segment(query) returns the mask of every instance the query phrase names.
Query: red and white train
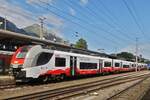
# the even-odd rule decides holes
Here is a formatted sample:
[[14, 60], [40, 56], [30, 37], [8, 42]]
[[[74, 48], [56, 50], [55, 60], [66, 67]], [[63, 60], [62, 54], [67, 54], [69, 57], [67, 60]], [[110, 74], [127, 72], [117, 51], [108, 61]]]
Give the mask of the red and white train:
[[[14, 54], [12, 58], [11, 65], [12, 70], [14, 77], [15, 75], [16, 80], [23, 81], [28, 81], [32, 79], [43, 79], [43, 81], [45, 81], [53, 79], [62, 79], [65, 77], [71, 77], [84, 75], [101, 74], [112, 73], [117, 72], [134, 71], [135, 69], [135, 62], [132, 62], [115, 59], [106, 58], [95, 56], [86, 55], [60, 51], [47, 49], [39, 45], [34, 45], [36, 46], [24, 46], [19, 48]], [[140, 63], [138, 63], [139, 68], [143, 69], [146, 68], [146, 64]]]

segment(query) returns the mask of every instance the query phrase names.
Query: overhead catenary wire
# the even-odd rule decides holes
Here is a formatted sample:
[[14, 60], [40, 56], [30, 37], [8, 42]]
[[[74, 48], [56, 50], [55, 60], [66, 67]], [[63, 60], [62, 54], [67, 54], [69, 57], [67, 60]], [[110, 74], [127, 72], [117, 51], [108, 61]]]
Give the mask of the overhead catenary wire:
[[[129, 41], [133, 41], [132, 40], [129, 36], [128, 38], [128, 35], [119, 34], [123, 36], [124, 37], [119, 37], [119, 35], [113, 34], [114, 33], [107, 31], [109, 30], [103, 29], [104, 28], [97, 26], [99, 25], [92, 24], [92, 26], [96, 26], [94, 28], [96, 27], [101, 29], [102, 30], [106, 32], [113, 37], [119, 41], [121, 41], [117, 39], [121, 38], [121, 40], [125, 40], [120, 42], [122, 42], [126, 41], [126, 39]], [[73, 4], [73, 2], [69, 2], [69, 0], [65, 1], [65, 0], [63, 1], [67, 4], [71, 3], [69, 4], [72, 4], [72, 5], [69, 6], [73, 7]], [[86, 18], [89, 18], [89, 16], [86, 16]], [[122, 33], [118, 30], [116, 30], [120, 33]], [[81, 14], [83, 15], [82, 11]], [[110, 18], [111, 17], [107, 16], [108, 17]], [[76, 8], [78, 8], [77, 6]], [[78, 11], [79, 11], [79, 10], [78, 9]], [[103, 13], [104, 13], [104, 12], [103, 11]], [[105, 13], [105, 15], [106, 15], [106, 14]], [[126, 38], [125, 38], [125, 37], [126, 37]]]
[[129, 6], [126, 0], [122, 0], [129, 12], [133, 19], [135, 23], [139, 29], [141, 34], [145, 37], [146, 37], [144, 32], [142, 28], [141, 29], [141, 25], [138, 23], [137, 19], [132, 10]]
[[[126, 30], [127, 29], [123, 24], [121, 25], [125, 28], [122, 28], [120, 24], [116, 23], [119, 22], [118, 18], [114, 15], [115, 14], [111, 12], [108, 8], [101, 0], [97, 0], [97, 4], [99, 5], [103, 5], [102, 6], [106, 12], [107, 12], [109, 17], [110, 17], [111, 21], [113, 21], [114, 24], [122, 30]], [[123, 33], [122, 36], [127, 38], [129, 40], [134, 40], [130, 37], [132, 36], [130, 36], [127, 34], [124, 33], [126, 32], [121, 32]], [[102, 11], [101, 8], [100, 10]]]
[[[97, 26], [89, 23], [89, 22], [86, 21], [86, 20], [82, 20], [81, 18], [71, 15], [68, 13], [54, 6], [50, 5], [49, 3], [41, 1], [42, 3], [44, 3], [51, 7], [55, 9], [58, 10], [64, 14], [64, 13], [74, 18], [79, 20], [80, 21], [84, 22], [85, 24], [88, 24], [91, 25], [91, 27], [93, 27], [94, 29], [97, 29], [98, 28], [99, 29], [105, 32], [105, 33], [107, 33], [116, 39], [117, 39], [117, 41], [119, 41], [118, 39], [120, 38], [117, 35], [115, 35], [108, 31], [100, 27]], [[124, 41], [121, 41], [121, 42], [124, 42]], [[65, 3], [67, 3], [66, 1]], [[82, 13], [83, 14], [83, 13]], [[93, 26], [94, 26], [94, 27]], [[97, 27], [97, 28], [96, 28]], [[123, 39], [122, 39], [123, 40]]]
[[135, 23], [139, 29], [141, 34], [143, 37], [144, 39], [145, 37], [145, 39], [149, 44], [150, 42], [149, 37], [147, 36], [141, 26], [138, 22], [137, 19], [137, 15], [136, 17], [137, 14], [134, 15], [133, 11], [132, 10], [129, 6], [126, 0], [122, 0], [129, 12], [133, 19]]
[[[130, 1], [131, 8], [132, 8], [135, 15], [138, 20], [140, 19], [140, 18], [136, 9], [133, 1], [131, 0]], [[140, 22], [140, 24], [141, 24], [141, 23]]]
[[[102, 30], [107, 33], [111, 34], [113, 33], [111, 33], [106, 30]], [[32, 19], [36, 21], [38, 21], [33, 18]], [[114, 41], [112, 39], [108, 41]], [[36, 18], [38, 16], [33, 16]], [[115, 44], [116, 44], [115, 40], [114, 43]], [[114, 37], [115, 39], [115, 36]]]
[[[85, 30], [91, 33], [96, 33], [96, 32], [90, 29], [89, 29], [86, 27], [73, 21], [66, 17], [56, 13], [56, 12], [53, 11], [38, 4], [35, 5], [38, 6], [54, 14], [55, 15], [60, 17], [66, 20], [67, 21], [68, 21], [78, 26], [79, 27], [80, 27]], [[110, 43], [115, 46], [117, 45], [117, 42], [111, 40], [105, 37], [103, 37], [103, 38], [112, 42], [108, 43], [110, 44]], [[98, 42], [96, 43], [98, 43], [102, 44], [98, 41], [97, 40], [94, 40]]]
[[[130, 3], [134, 13], [135, 13], [135, 15], [140, 25], [142, 30], [143, 30], [145, 36], [147, 34], [145, 34], [144, 30], [144, 26], [142, 22], [140, 17], [139, 16], [134, 4], [132, 0], [130, 0]], [[147, 37], [148, 36], [146, 36], [146, 37]]]
[[[45, 9], [58, 16], [62, 17], [67, 20], [73, 23], [82, 27], [82, 28], [87, 30], [91, 32], [89, 33], [93, 32], [91, 33], [96, 33], [97, 34], [95, 31], [89, 29], [84, 26], [83, 26], [80, 24], [73, 21], [66, 17], [61, 15], [54, 12], [48, 8], [45, 8]], [[105, 39], [111, 41], [115, 43], [113, 44], [118, 44], [118, 42], [113, 41], [108, 38], [103, 36]], [[40, 0], [42, 2], [48, 5], [49, 6], [51, 5]], [[77, 19], [81, 21], [79, 18], [75, 17]], [[37, 6], [41, 6], [41, 7], [43, 6], [39, 5]], [[61, 10], [59, 9], [57, 8], [57, 10]], [[88, 22], [83, 21], [86, 23]], [[103, 30], [103, 31], [107, 32], [104, 30]], [[74, 17], [73, 15], [72, 17]], [[64, 12], [63, 11], [63, 13], [64, 13]], [[100, 34], [98, 34], [98, 35], [99, 35]]]
[[[107, 20], [101, 16], [100, 17], [99, 13], [96, 13], [95, 10], [92, 9], [88, 7], [86, 7], [89, 13], [96, 17], [101, 18], [104, 23], [106, 24], [110, 27], [114, 29], [116, 27], [107, 21], [109, 20]], [[117, 31], [122, 34], [122, 32], [118, 30]], [[126, 37], [125, 35], [124, 37]], [[117, 37], [118, 37], [118, 36], [117, 35]], [[132, 40], [132, 39], [131, 38], [131, 40]]]
[[[108, 33], [110, 32], [107, 32], [107, 29], [106, 31], [104, 30], [107, 34]], [[118, 36], [113, 36], [116, 37]], [[110, 34], [112, 34], [111, 32]]]
[[[84, 15], [84, 10], [82, 13], [80, 9], [79, 11], [79, 8], [82, 9], [78, 6], [80, 5], [76, 5], [74, 8], [74, 3], [73, 2], [69, 2], [69, 0], [64, 0], [64, 3], [68, 5], [76, 10], [81, 14], [84, 16], [83, 13]], [[132, 40], [134, 40], [126, 34], [122, 36], [127, 38], [127, 39], [131, 41]], [[86, 20], [87, 19], [89, 16], [86, 16]], [[111, 13], [111, 15], [112, 15], [112, 14]], [[90, 18], [91, 18], [92, 17], [90, 17]], [[117, 18], [116, 17], [116, 19], [117, 19]]]
[[[99, 29], [106, 33], [107, 33], [116, 39], [116, 38], [120, 38], [116, 35], [115, 35], [108, 31], [102, 28], [97, 26], [94, 24], [92, 24], [88, 22], [87, 21], [75, 16], [71, 15], [68, 13], [58, 8], [47, 3], [45, 4], [50, 5], [48, 6], [52, 7], [60, 11], [61, 12], [66, 14], [76, 19], [85, 23], [86, 24], [91, 25], [91, 27], [92, 27], [97, 30], [99, 30]], [[40, 1], [44, 3], [46, 2]], [[95, 28], [98, 27], [100, 29]], [[95, 27], [93, 27], [93, 26], [94, 26]]]

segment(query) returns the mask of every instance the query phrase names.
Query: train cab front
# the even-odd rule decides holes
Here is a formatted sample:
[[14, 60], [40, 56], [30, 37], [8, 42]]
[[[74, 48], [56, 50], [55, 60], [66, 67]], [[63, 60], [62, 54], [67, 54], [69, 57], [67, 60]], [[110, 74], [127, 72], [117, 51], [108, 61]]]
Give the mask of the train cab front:
[[19, 81], [17, 82], [21, 81], [20, 82], [23, 81], [23, 79], [26, 79], [26, 71], [22, 69], [24, 69], [24, 67], [23, 67], [26, 56], [28, 52], [31, 47], [32, 46], [22, 46], [24, 47], [20, 47], [14, 54], [11, 61], [11, 72], [14, 77], [15, 77], [16, 81]]

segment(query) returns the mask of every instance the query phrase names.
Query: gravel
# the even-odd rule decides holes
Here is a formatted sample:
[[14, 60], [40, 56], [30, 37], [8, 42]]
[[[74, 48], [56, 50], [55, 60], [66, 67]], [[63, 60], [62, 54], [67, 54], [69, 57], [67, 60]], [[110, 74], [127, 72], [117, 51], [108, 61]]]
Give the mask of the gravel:
[[79, 96], [75, 98], [71, 98], [70, 100], [108, 100], [106, 99], [118, 92], [125, 89], [126, 88], [130, 86], [140, 80], [136, 80], [136, 81], [129, 82], [115, 86], [107, 88], [108, 89], [104, 89], [90, 93], [87, 94], [82, 96]]
[[[5, 99], [11, 97], [23, 95], [29, 94], [42, 91], [51, 90], [58, 88], [69, 86], [80, 84], [81, 84], [93, 81], [106, 79], [107, 78], [112, 78], [117, 76], [130, 74], [133, 73], [133, 74], [136, 72], [129, 72], [131, 73], [118, 74], [106, 76], [95, 77], [82, 79], [67, 81], [55, 83], [51, 83], [42, 85], [32, 86], [27, 86], [16, 88], [10, 89], [0, 90], [0, 95], [1, 93], [0, 99]], [[103, 95], [108, 92], [108, 95], [110, 90], [111, 92], [109, 93], [113, 92], [111, 90], [113, 89], [111, 89], [106, 91], [102, 90], [97, 94], [100, 95], [98, 94], [103, 94]], [[141, 74], [146, 73], [150, 73], [149, 71], [142, 71], [137, 73]], [[112, 90], [115, 91], [120, 90], [118, 89], [116, 90]], [[94, 96], [90, 97], [91, 98], [93, 98], [93, 97]], [[118, 85], [116, 88], [119, 87]], [[102, 99], [97, 99], [100, 100]], [[87, 98], [86, 100], [88, 100]], [[89, 99], [91, 100], [93, 100], [91, 99]], [[96, 99], [93, 99], [94, 100]]]
[[141, 83], [131, 88], [127, 91], [124, 93], [120, 95], [116, 98], [112, 99], [113, 100], [141, 100], [142, 98], [149, 89], [150, 87], [150, 78], [149, 78], [145, 80]]

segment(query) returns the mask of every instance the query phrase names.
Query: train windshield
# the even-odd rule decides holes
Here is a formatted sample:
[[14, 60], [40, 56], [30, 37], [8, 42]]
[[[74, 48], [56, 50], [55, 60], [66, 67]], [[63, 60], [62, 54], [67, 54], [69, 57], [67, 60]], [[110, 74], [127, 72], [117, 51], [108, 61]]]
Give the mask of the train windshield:
[[27, 46], [23, 47], [22, 47], [16, 56], [16, 58], [20, 59], [25, 58], [25, 57], [27, 53], [31, 47]]

